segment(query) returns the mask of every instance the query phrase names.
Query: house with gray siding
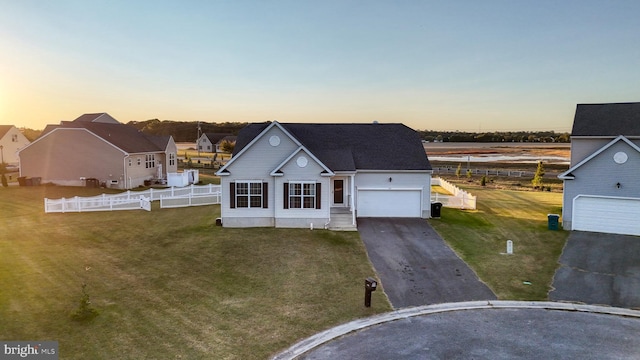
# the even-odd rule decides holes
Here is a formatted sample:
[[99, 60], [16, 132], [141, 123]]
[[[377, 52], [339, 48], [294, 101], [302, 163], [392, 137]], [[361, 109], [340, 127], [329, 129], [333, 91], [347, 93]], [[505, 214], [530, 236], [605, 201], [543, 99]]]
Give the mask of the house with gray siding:
[[402, 124], [315, 124], [283, 123], [275, 122], [249, 124], [239, 132], [231, 160], [217, 172], [221, 179], [222, 191], [221, 220], [224, 227], [245, 227], [326, 228], [340, 230], [357, 230], [357, 217], [405, 217], [430, 218], [430, 186], [432, 169], [419, 137], [415, 131]]
[[211, 153], [215, 153], [222, 152], [221, 147], [224, 141], [231, 142], [235, 142], [237, 137], [232, 134], [228, 133], [203, 133], [200, 137], [197, 142], [198, 151]]
[[557, 176], [564, 181], [562, 224], [564, 229], [621, 234], [640, 235], [640, 180], [637, 173], [640, 168], [640, 103], [610, 103], [606, 104], [581, 104], [577, 105], [571, 136], [571, 156], [570, 169]]
[[108, 187], [120, 189], [130, 189], [142, 185], [146, 182], [167, 179], [167, 173], [177, 172], [177, 147], [171, 136], [153, 136], [145, 134], [133, 127], [121, 123], [106, 113], [83, 114], [73, 121], [63, 121], [58, 125], [48, 125], [40, 137], [19, 152], [21, 177], [39, 177], [43, 183], [51, 183], [68, 186], [85, 186], [88, 179], [94, 179]]

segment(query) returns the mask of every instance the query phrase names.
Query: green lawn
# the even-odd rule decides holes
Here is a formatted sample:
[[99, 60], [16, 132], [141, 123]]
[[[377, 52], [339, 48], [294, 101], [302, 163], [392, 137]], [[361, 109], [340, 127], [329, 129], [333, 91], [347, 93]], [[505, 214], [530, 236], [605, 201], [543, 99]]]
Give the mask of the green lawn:
[[[66, 359], [265, 359], [301, 339], [338, 324], [391, 310], [383, 292], [373, 292], [373, 308], [363, 307], [364, 277], [375, 275], [357, 233], [277, 229], [224, 229], [214, 225], [220, 206], [211, 206], [176, 209], [159, 209], [155, 203], [152, 212], [136, 211], [54, 214], [43, 214], [43, 197], [53, 198], [96, 195], [105, 189], [44, 187], [0, 189], [0, 340], [57, 340], [60, 345], [60, 357]], [[99, 311], [99, 316], [89, 323], [74, 322], [70, 315], [78, 307], [84, 283], [94, 308]]]
[[[473, 211], [442, 208], [442, 219], [433, 219], [429, 221], [436, 230], [462, 258], [475, 270], [478, 275], [497, 295], [499, 299], [520, 300], [546, 300], [559, 257], [568, 235], [566, 231], [549, 231], [547, 225], [547, 213], [561, 214], [562, 193], [525, 191], [493, 190], [471, 185], [459, 185], [477, 196], [478, 209]], [[506, 240], [512, 240], [514, 245], [514, 255], [506, 255]]]
[[[30, 188], [0, 188], [0, 340], [58, 340], [63, 359], [265, 359], [302, 339], [337, 324], [391, 310], [382, 291], [373, 292], [373, 308], [363, 307], [363, 279], [374, 274], [357, 233], [279, 229], [224, 229], [214, 225], [219, 213], [219, 206], [161, 210], [155, 203], [152, 212], [136, 211], [90, 213], [43, 214], [43, 197], [53, 198], [94, 195], [106, 190], [41, 186]], [[560, 213], [561, 193], [493, 190], [471, 185], [461, 185], [478, 197], [478, 210], [468, 211], [443, 208], [442, 219], [429, 221], [443, 237], [496, 293], [502, 299], [545, 300], [567, 232], [547, 230], [547, 213]], [[94, 306], [100, 312], [98, 317], [86, 324], [73, 321], [70, 314], [77, 308], [84, 283]], [[514, 241], [514, 255], [504, 255], [508, 238]]]

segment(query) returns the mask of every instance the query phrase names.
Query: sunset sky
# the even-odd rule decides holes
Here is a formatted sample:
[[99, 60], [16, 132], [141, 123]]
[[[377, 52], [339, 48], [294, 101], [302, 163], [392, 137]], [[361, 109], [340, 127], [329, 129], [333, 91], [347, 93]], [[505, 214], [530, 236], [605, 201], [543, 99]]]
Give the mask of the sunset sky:
[[106, 112], [122, 122], [151, 119], [217, 122], [258, 122], [270, 120], [289, 122], [402, 122], [416, 129], [475, 131], [540, 130], [570, 131], [576, 103], [640, 102], [640, 1], [511, 1], [347, 1], [263, 0], [196, 1], [0, 0], [0, 123], [41, 129], [47, 124], [75, 118], [84, 113]]

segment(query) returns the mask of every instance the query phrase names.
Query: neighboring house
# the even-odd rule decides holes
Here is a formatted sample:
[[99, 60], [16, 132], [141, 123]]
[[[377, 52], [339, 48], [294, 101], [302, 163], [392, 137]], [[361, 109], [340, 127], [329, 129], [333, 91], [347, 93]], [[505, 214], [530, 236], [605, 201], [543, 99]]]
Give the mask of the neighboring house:
[[208, 152], [213, 153], [222, 152], [221, 146], [224, 141], [232, 142], [236, 142], [236, 137], [229, 133], [205, 133], [200, 136], [197, 143], [198, 150], [204, 152]]
[[563, 228], [569, 230], [577, 230], [610, 233], [640, 235], [640, 180], [639, 176], [640, 162], [640, 103], [612, 103], [610, 104], [578, 104], [576, 110], [571, 137], [571, 161], [569, 170], [559, 175], [560, 179], [564, 180], [563, 207]]
[[97, 179], [100, 183], [112, 188], [129, 189], [142, 185], [147, 181], [166, 179], [166, 173], [177, 172], [176, 145], [171, 136], [153, 136], [145, 134], [130, 126], [121, 123], [105, 113], [83, 115], [73, 121], [64, 121], [59, 125], [48, 125], [40, 137], [19, 152], [21, 167], [21, 176], [32, 177], [40, 177], [41, 181], [70, 186], [84, 186], [88, 179]]
[[216, 173], [221, 177], [222, 193], [221, 215], [223, 227], [310, 227], [350, 230], [356, 230], [356, 217], [403, 217], [430, 218], [430, 186], [432, 169], [419, 137], [415, 131], [401, 124], [299, 124], [269, 122], [249, 125], [240, 131], [231, 160]]
[[18, 150], [26, 146], [31, 142], [13, 125], [0, 125], [0, 162], [2, 161], [11, 166], [17, 166], [19, 163], [19, 159], [17, 154]]

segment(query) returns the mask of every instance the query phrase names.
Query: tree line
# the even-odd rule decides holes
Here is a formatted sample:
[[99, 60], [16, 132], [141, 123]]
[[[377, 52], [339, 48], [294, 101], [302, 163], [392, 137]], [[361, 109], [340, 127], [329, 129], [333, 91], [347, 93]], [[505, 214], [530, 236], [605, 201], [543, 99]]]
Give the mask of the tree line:
[[566, 132], [562, 133], [557, 133], [553, 131], [530, 131], [496, 132], [482, 132], [478, 133], [474, 132], [446, 131], [417, 130], [423, 140], [431, 142], [522, 142], [551, 142], [570, 143], [570, 134]]
[[[417, 130], [422, 140], [433, 142], [549, 142], [559, 142], [566, 143], [570, 142], [570, 133], [557, 133], [553, 131], [532, 131], [494, 132], [471, 132], [451, 131]], [[195, 142], [199, 134], [206, 133], [229, 133], [235, 135], [249, 123], [245, 122], [224, 122], [218, 123], [151, 119], [142, 121], [131, 121], [126, 124], [132, 126], [145, 133], [153, 135], [173, 136], [175, 142]], [[36, 139], [42, 131], [25, 128], [20, 128], [23, 134], [31, 141]]]

